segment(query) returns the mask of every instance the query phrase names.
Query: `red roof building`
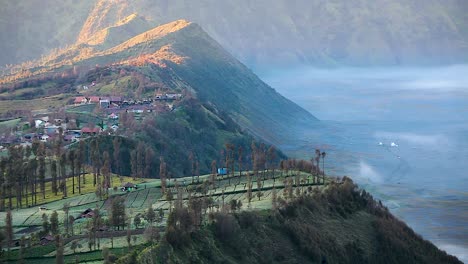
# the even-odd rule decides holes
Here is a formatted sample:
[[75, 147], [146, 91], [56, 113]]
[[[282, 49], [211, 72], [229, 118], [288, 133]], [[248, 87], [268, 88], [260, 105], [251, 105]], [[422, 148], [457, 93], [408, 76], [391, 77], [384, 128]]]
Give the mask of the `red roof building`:
[[81, 132], [84, 134], [96, 134], [100, 133], [101, 129], [98, 127], [93, 128], [87, 127], [85, 127], [81, 129]]
[[74, 104], [85, 104], [87, 103], [87, 99], [84, 97], [76, 97], [74, 101]]
[[100, 101], [100, 97], [95, 96], [91, 96], [89, 99], [89, 102], [92, 103], [99, 103]]

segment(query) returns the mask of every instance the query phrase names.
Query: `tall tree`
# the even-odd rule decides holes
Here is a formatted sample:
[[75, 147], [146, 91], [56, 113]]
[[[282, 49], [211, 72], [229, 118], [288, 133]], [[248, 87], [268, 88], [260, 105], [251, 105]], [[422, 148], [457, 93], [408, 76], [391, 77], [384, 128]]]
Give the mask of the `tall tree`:
[[1, 159], [0, 157], [0, 186], [1, 190], [0, 195], [0, 211], [6, 210], [5, 209], [5, 196], [7, 188], [7, 182], [5, 179], [6, 170], [7, 162], [6, 158], [2, 157]]
[[115, 228], [113, 229], [117, 228], [117, 230], [120, 230], [120, 228], [124, 228], [126, 224], [126, 220], [125, 205], [124, 200], [120, 197], [114, 197], [112, 201], [111, 207], [110, 218], [110, 224]]
[[12, 214], [11, 210], [8, 210], [6, 214], [5, 225], [5, 231], [7, 242], [7, 246], [9, 252], [12, 244], [14, 238], [13, 233], [13, 223]]
[[314, 183], [315, 181], [315, 177], [316, 178], [318, 183], [319, 183], [320, 169], [319, 170], [320, 166], [320, 163], [321, 153], [319, 149], [315, 149], [315, 154], [316, 170], [316, 171], [314, 179]]
[[68, 224], [69, 230], [72, 236], [74, 235], [74, 224], [75, 218], [71, 215], [69, 215], [68, 220]]
[[36, 174], [38, 164], [36, 158], [34, 158], [30, 160], [28, 168], [29, 174], [29, 183], [31, 195], [31, 202], [32, 204], [36, 204], [36, 182], [37, 172]]
[[322, 160], [322, 165], [323, 163], [322, 170], [322, 174], [323, 176], [322, 181], [324, 185], [325, 183], [325, 162], [326, 152], [322, 152], [321, 154]]
[[63, 240], [60, 234], [55, 237], [56, 251], [56, 264], [64, 264], [64, 249]]
[[52, 160], [51, 167], [51, 176], [52, 180], [51, 184], [52, 188], [52, 192], [57, 196], [58, 191], [57, 176], [57, 162], [56, 160]]
[[272, 172], [272, 177], [275, 178], [275, 171], [276, 165], [275, 167], [276, 153], [276, 148], [273, 146], [272, 146], [268, 149], [267, 156], [269, 170], [273, 171]]
[[240, 184], [242, 176], [242, 170], [243, 154], [243, 150], [242, 146], [239, 146], [238, 151], [238, 158], [239, 174], [239, 184]]
[[272, 209], [274, 212], [277, 208], [277, 192], [275, 187], [273, 187], [272, 192]]
[[131, 172], [133, 178], [135, 181], [138, 173], [138, 159], [137, 150], [132, 150], [130, 154]]
[[75, 150], [71, 149], [68, 153], [68, 161], [70, 165], [71, 174], [72, 182], [72, 192], [74, 195], [75, 191], [75, 155]]
[[[3, 247], [4, 241], [6, 238], [6, 236], [4, 230], [0, 229], [0, 252], [3, 252]], [[2, 255], [1, 253], [0, 256]]]
[[144, 177], [147, 178], [151, 178], [151, 177], [153, 174], [153, 166], [155, 154], [151, 147], [146, 147], [145, 152], [144, 159], [145, 157], [145, 162]]
[[131, 225], [130, 221], [128, 221], [127, 228], [127, 233], [126, 238], [128, 246], [128, 250], [132, 249], [131, 248]]
[[59, 163], [60, 163], [61, 184], [61, 189], [64, 197], [67, 197], [67, 182], [66, 165], [67, 161], [66, 154], [64, 153], [62, 153], [60, 159]]
[[120, 137], [114, 137], [113, 142], [113, 156], [115, 168], [115, 173], [119, 174], [117, 175], [122, 175], [121, 168], [121, 163], [120, 159], [121, 153], [121, 141]]
[[259, 148], [258, 151], [259, 166], [262, 174], [262, 178], [263, 180], [265, 179], [266, 161], [266, 148], [264, 143], [261, 143]]
[[109, 188], [111, 188], [111, 173], [110, 169], [111, 169], [110, 157], [108, 152], [106, 150], [103, 155], [103, 161], [104, 159], [103, 165], [101, 169], [101, 171], [103, 175], [103, 184], [102, 188], [104, 188], [106, 192], [107, 198], [109, 195]]
[[[234, 155], [235, 147], [234, 145], [230, 143], [226, 143], [225, 145], [226, 149], [226, 169], [230, 170], [228, 172], [228, 184], [230, 185], [231, 178], [232, 177], [234, 176], [234, 170], [235, 164]], [[229, 174], [231, 174], [231, 177], [230, 176], [229, 178]]]
[[252, 168], [256, 177], [258, 177], [258, 166], [259, 162], [258, 155], [258, 150], [256, 145], [254, 141], [252, 141], [251, 146], [251, 152]]
[[262, 182], [258, 177], [257, 180], [257, 197], [259, 201], [262, 195], [262, 191], [261, 193], [262, 187]]
[[166, 164], [163, 157], [161, 155], [160, 160], [160, 164], [159, 173], [161, 184], [161, 190], [163, 194], [166, 193], [166, 185], [167, 187], [166, 177], [167, 173], [166, 168]]
[[59, 223], [57, 211], [54, 210], [50, 217], [50, 230], [53, 235], [57, 235], [59, 231]]
[[45, 157], [46, 153], [45, 144], [41, 142], [39, 145], [39, 147], [37, 153], [39, 161], [39, 173], [40, 187], [43, 197], [44, 200], [45, 198], [45, 174], [46, 170]]
[[141, 218], [140, 214], [136, 214], [133, 220], [133, 222], [136, 230], [139, 227], [141, 223]]
[[249, 205], [249, 207], [252, 199], [252, 179], [250, 175], [251, 174], [247, 174], [247, 197]]
[[93, 166], [93, 184], [95, 187], [99, 179], [99, 169], [101, 166], [100, 153], [99, 142], [97, 138], [94, 138], [91, 142], [91, 158]]
[[26, 241], [25, 236], [22, 236], [20, 240], [20, 244], [19, 257], [18, 263], [20, 264], [24, 264], [25, 262], [24, 263], [25, 246]]
[[69, 210], [70, 206], [68, 202], [65, 202], [63, 205], [62, 209], [64, 212], [65, 213], [64, 220], [65, 234], [68, 235], [69, 233]]
[[197, 183], [201, 182], [199, 180], [200, 175], [199, 166], [199, 162], [200, 161], [196, 160], [195, 165], [195, 173], [197, 177]]
[[213, 188], [214, 187], [215, 187], [217, 176], [217, 167], [216, 160], [213, 160], [211, 164], [211, 169], [210, 182]]
[[145, 147], [143, 143], [142, 142], [139, 142], [138, 146], [137, 144], [137, 177], [143, 177], [145, 169]]
[[[100, 236], [98, 231], [100, 230], [102, 223], [102, 219], [99, 208], [95, 208], [93, 211], [94, 215], [93, 213], [92, 227], [93, 225], [94, 236], [93, 236], [95, 240], [94, 243], [95, 247], [97, 246], [98, 249], [100, 249]], [[97, 242], [96, 244], [96, 240], [97, 238]]]
[[84, 158], [84, 148], [85, 146], [81, 144], [82, 141], [80, 141], [80, 143], [79, 147], [75, 154], [74, 161], [74, 166], [76, 170], [77, 181], [78, 187], [78, 191], [80, 195], [81, 193], [81, 177], [83, 164]]
[[42, 218], [42, 222], [43, 234], [46, 235], [50, 232], [50, 227], [49, 218], [47, 214], [45, 213], [43, 213]]
[[194, 155], [192, 151], [190, 151], [189, 154], [188, 158], [190, 163], [191, 168], [191, 172], [192, 184], [194, 183], [195, 167], [195, 160]]
[[82, 175], [80, 176], [82, 181], [81, 182], [82, 184], [86, 184], [85, 163], [86, 165], [87, 155], [87, 146], [85, 142], [86, 141], [81, 140], [79, 144], [79, 148], [81, 161], [80, 162], [82, 171], [81, 172]]
[[154, 210], [152, 206], [150, 205], [146, 214], [146, 220], [150, 223], [148, 224], [152, 225], [156, 218], [156, 215]]

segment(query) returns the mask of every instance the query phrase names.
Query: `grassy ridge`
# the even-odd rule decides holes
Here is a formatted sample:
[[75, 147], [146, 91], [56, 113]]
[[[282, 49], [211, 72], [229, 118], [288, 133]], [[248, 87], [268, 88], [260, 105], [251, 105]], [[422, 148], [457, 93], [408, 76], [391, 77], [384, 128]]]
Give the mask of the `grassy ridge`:
[[[408, 226], [394, 217], [387, 209], [373, 199], [367, 192], [359, 190], [348, 178], [340, 183], [332, 183], [322, 192], [316, 190], [300, 196], [289, 202], [280, 202], [280, 209], [237, 213], [232, 215], [220, 213], [214, 214], [212, 223], [193, 232], [185, 241], [173, 242], [162, 241], [158, 246], [149, 247], [137, 255], [137, 263], [351, 263], [462, 263], [413, 232]], [[130, 263], [125, 258], [118, 263]]]

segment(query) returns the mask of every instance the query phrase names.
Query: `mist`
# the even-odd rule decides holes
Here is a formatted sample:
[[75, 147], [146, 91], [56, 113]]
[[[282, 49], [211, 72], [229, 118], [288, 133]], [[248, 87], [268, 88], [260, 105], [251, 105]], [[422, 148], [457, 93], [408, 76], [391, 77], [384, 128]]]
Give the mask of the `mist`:
[[354, 68], [320, 69], [307, 67], [288, 70], [277, 70], [263, 71], [260, 75], [265, 81], [284, 95], [308, 110], [322, 120], [348, 121], [352, 120], [407, 121], [413, 120], [442, 121], [468, 121], [468, 73], [468, 65], [455, 65], [455, 66], [424, 68]]
[[282, 94], [300, 105], [322, 120], [320, 125], [310, 131], [303, 131], [301, 141], [293, 142], [288, 146], [288, 155], [300, 157], [311, 157], [315, 148], [320, 148], [328, 152], [326, 171], [329, 175], [348, 175], [386, 204], [391, 210], [425, 238], [467, 262], [468, 238], [468, 216], [462, 212], [468, 212], [467, 175], [468, 165], [468, 65], [456, 65], [444, 67], [420, 68], [354, 68], [320, 69], [308, 67], [284, 70], [272, 69], [259, 75]]

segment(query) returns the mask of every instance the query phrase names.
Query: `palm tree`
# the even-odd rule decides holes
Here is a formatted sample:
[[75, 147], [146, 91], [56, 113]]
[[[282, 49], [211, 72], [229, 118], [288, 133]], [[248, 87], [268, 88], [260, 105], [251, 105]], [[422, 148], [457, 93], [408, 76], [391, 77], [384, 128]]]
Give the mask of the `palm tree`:
[[324, 165], [325, 167], [324, 162], [326, 156], [326, 152], [322, 152], [321, 154], [322, 158], [322, 170], [323, 180], [323, 184], [325, 184], [325, 172]]

